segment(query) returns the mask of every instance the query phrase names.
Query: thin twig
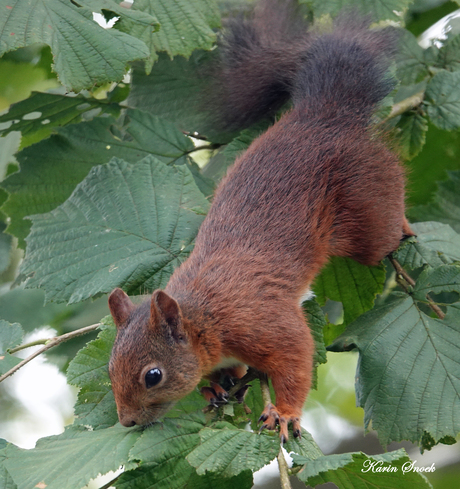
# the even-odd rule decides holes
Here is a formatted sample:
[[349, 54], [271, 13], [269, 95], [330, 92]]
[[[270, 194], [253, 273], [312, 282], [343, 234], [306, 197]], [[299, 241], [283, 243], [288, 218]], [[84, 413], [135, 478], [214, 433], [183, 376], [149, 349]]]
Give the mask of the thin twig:
[[[41, 340], [42, 342], [46, 342], [44, 346], [23, 360], [18, 364], [0, 377], [0, 383], [7, 378], [12, 375], [21, 368], [39, 355], [56, 346], [71, 339], [88, 333], [93, 331], [99, 327], [101, 323], [96, 323], [98, 324], [91, 325], [47, 340]], [[18, 351], [27, 347], [34, 346], [34, 345], [27, 344], [22, 346], [21, 348], [17, 347], [15, 349], [11, 349], [10, 352], [14, 350]]]
[[[279, 467], [281, 487], [283, 489], [292, 489], [289, 477], [289, 469], [283, 451], [281, 444], [277, 459]], [[267, 375], [261, 373], [259, 376], [262, 395], [263, 400], [265, 405], [271, 404], [271, 399], [269, 386], [268, 381]]]
[[425, 93], [423, 90], [393, 105], [392, 109], [389, 115], [385, 118], [385, 122], [386, 121], [397, 116], [401, 115], [408, 110], [413, 109], [417, 107], [422, 103], [424, 98]]
[[[404, 269], [401, 265], [395, 258], [390, 255], [388, 258], [395, 270], [397, 275], [397, 281], [400, 286], [405, 290], [405, 292], [409, 293], [409, 289], [401, 279], [402, 278], [406, 283], [412, 287], [413, 287], [417, 284], [408, 273]], [[427, 293], [426, 297], [427, 301], [427, 305], [432, 309], [439, 319], [444, 320], [445, 314], [439, 307], [432, 299]]]

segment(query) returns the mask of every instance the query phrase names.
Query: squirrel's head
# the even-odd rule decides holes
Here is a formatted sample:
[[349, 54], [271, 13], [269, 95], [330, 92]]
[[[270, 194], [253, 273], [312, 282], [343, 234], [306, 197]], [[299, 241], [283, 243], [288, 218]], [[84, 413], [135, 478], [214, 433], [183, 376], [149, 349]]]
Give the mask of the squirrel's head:
[[115, 289], [109, 297], [109, 307], [117, 328], [117, 335], [115, 340], [109, 365], [109, 371], [120, 423], [127, 427], [135, 425], [147, 425], [155, 421], [169, 410], [176, 401], [182, 398], [193, 390], [201, 379], [201, 369], [198, 361], [184, 327], [184, 322], [178, 303], [166, 293], [160, 290], [155, 291], [150, 300], [135, 307], [127, 295], [120, 289]]

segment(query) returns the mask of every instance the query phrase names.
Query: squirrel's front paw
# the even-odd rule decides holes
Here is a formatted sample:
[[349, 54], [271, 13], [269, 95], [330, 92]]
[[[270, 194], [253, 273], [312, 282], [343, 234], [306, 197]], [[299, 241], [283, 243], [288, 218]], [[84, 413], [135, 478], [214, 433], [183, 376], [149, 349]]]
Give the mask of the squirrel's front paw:
[[280, 414], [277, 409], [273, 404], [267, 404], [259, 419], [259, 420], [264, 422], [260, 429], [261, 432], [264, 429], [274, 430], [277, 424], [280, 426], [280, 438], [282, 443], [285, 443], [288, 439], [288, 423], [291, 422], [293, 430], [294, 437], [301, 437], [301, 431], [300, 420], [298, 416], [292, 416]]
[[201, 393], [210, 405], [214, 407], [218, 407], [228, 402], [228, 392], [224, 389], [218, 384], [214, 382], [211, 382], [210, 387], [201, 387]]

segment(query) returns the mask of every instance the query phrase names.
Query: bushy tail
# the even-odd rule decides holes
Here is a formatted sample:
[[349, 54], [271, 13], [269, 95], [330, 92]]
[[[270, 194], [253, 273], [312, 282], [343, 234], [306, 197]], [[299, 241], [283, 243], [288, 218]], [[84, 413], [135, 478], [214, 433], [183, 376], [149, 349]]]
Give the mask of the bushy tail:
[[346, 13], [337, 19], [331, 32], [318, 35], [312, 38], [307, 54], [297, 74], [292, 94], [295, 106], [305, 109], [309, 113], [327, 116], [343, 114], [350, 114], [366, 123], [376, 106], [394, 87], [394, 81], [388, 72], [391, 60], [396, 52], [398, 35], [396, 29], [390, 28], [369, 31], [370, 20], [351, 13]]
[[210, 104], [216, 117], [216, 123], [228, 130], [237, 130], [248, 126], [267, 116], [272, 115], [291, 98], [295, 79], [302, 62], [302, 57], [308, 45], [308, 36], [306, 27], [291, 1], [273, 0], [264, 0], [258, 3], [250, 19], [240, 18], [229, 20], [219, 46], [220, 61], [215, 73], [215, 92]]
[[367, 120], [374, 107], [392, 90], [393, 83], [387, 73], [391, 58], [396, 50], [397, 35], [395, 29], [368, 30], [370, 20], [350, 13], [342, 15], [327, 33], [308, 32], [305, 24], [291, 2], [282, 2], [275, 0], [265, 0], [259, 3], [251, 19], [231, 21], [220, 45], [221, 59], [216, 82], [218, 88], [212, 110], [219, 115], [218, 124], [230, 130], [242, 129], [252, 124], [265, 116], [273, 114], [292, 97], [296, 107], [304, 109], [309, 116], [330, 111], [331, 114], [350, 113]]

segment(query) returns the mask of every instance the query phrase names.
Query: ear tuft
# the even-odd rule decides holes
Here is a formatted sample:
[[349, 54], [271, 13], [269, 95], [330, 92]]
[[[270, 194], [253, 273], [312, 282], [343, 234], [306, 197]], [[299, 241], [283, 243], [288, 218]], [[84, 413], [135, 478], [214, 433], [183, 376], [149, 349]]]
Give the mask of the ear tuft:
[[120, 288], [117, 288], [113, 290], [108, 299], [108, 303], [110, 311], [115, 323], [117, 329], [121, 329], [125, 325], [128, 318], [135, 306], [130, 299], [126, 293]]

